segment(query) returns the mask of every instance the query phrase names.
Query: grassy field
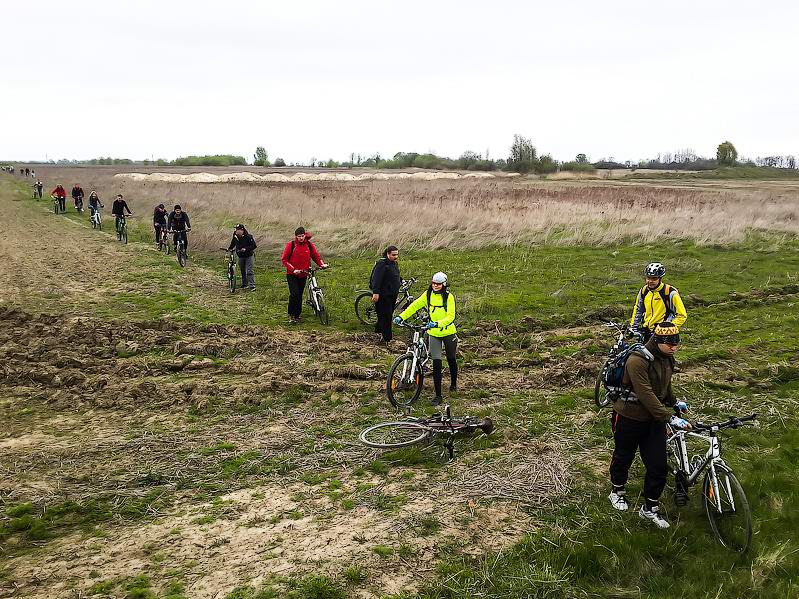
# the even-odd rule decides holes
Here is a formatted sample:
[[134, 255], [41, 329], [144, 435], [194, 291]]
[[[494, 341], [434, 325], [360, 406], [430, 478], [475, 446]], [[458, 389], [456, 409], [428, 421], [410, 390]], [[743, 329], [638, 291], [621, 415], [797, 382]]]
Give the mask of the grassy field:
[[[264, 243], [256, 261], [258, 292], [247, 295], [225, 293], [221, 255], [197, 251], [185, 271], [150, 247], [145, 225], [127, 247], [87, 227], [86, 217], [50, 215], [48, 202], [35, 203], [16, 179], [0, 179], [1, 330], [0, 413], [7, 427], [0, 441], [0, 594], [35, 597], [426, 597], [795, 597], [799, 588], [796, 473], [799, 384], [799, 241], [784, 229], [748, 231], [738, 240], [655, 239], [651, 242], [580, 245], [505, 243], [471, 248], [454, 240], [447, 250], [409, 244], [401, 259], [402, 273], [425, 280], [438, 269], [448, 271], [459, 303], [463, 390], [451, 399], [456, 414], [490, 415], [498, 425], [495, 434], [459, 443], [455, 462], [447, 463], [436, 446], [381, 454], [358, 445], [358, 430], [394, 416], [383, 394], [381, 377], [402, 343], [379, 349], [356, 321], [351, 302], [371, 270], [371, 252], [330, 241], [332, 269], [320, 276], [330, 301], [331, 325], [325, 329], [308, 318], [295, 330], [285, 326], [286, 289], [274, 242]], [[756, 524], [753, 545], [748, 555], [736, 558], [715, 543], [695, 491], [687, 508], [674, 508], [668, 488], [663, 502], [673, 527], [663, 533], [630, 514], [613, 513], [605, 498], [610, 447], [608, 415], [592, 405], [593, 378], [611, 341], [600, 320], [628, 316], [644, 263], [657, 259], [668, 264], [668, 280], [682, 291], [689, 313], [676, 383], [691, 405], [692, 417], [707, 420], [758, 411], [759, 426], [723, 435], [721, 448], [746, 490]], [[790, 213], [796, 200], [765, 185], [740, 192], [768, 203], [769, 194]], [[637, 464], [629, 489], [637, 506], [643, 469]], [[595, 194], [628, 197], [629, 189], [603, 185]], [[677, 187], [648, 199], [667, 204], [682, 193]], [[317, 243], [324, 254], [328, 241], [323, 228]], [[199, 223], [218, 218], [198, 210]]]

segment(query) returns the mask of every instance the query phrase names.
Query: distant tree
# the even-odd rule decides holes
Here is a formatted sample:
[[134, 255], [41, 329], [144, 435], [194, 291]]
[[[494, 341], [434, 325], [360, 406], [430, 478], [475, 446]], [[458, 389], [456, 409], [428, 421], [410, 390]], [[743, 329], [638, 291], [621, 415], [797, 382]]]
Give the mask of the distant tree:
[[557, 162], [553, 159], [551, 155], [545, 154], [540, 157], [537, 161], [535, 165], [535, 171], [542, 174], [553, 173], [557, 171]]
[[339, 165], [339, 163], [331, 158], [324, 164], [328, 168], [337, 168]]
[[716, 155], [717, 161], [720, 166], [734, 166], [738, 157], [738, 153], [734, 145], [730, 141], [726, 141], [718, 145]]
[[277, 167], [285, 167], [286, 165], [285, 161], [281, 158], [277, 158], [274, 163], [274, 166]]
[[515, 133], [506, 167], [510, 170], [521, 173], [528, 173], [534, 169], [537, 157], [537, 151], [531, 140]]
[[465, 151], [460, 157], [457, 162], [458, 168], [463, 169], [468, 169], [481, 160], [481, 156], [475, 152], [471, 151]]
[[792, 170], [796, 169], [796, 159], [793, 155], [789, 155], [785, 158], [787, 158], [787, 168], [792, 169]]
[[587, 164], [588, 160], [586, 154], [582, 153], [578, 153], [575, 159], [575, 162], [579, 164]]
[[256, 166], [269, 166], [268, 154], [264, 147], [258, 146], [255, 151], [253, 164]]

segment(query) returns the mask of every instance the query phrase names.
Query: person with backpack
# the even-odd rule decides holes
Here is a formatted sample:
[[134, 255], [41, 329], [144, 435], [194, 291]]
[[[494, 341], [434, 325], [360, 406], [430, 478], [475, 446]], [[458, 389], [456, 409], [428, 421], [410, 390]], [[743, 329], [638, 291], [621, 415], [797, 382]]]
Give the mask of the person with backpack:
[[663, 282], [666, 269], [662, 263], [651, 263], [646, 266], [644, 273], [646, 283], [638, 293], [630, 322], [630, 327], [642, 335], [644, 342], [648, 341], [657, 323], [664, 321], [672, 322], [679, 329], [687, 319], [687, 313], [679, 292], [676, 288]]
[[399, 250], [396, 246], [390, 245], [384, 251], [381, 259], [377, 261], [372, 270], [369, 287], [372, 292], [372, 302], [374, 303], [377, 320], [374, 331], [382, 335], [382, 340], [387, 343], [392, 340], [393, 333], [392, 328], [392, 317], [401, 284], [401, 279], [398, 261]]
[[679, 329], [671, 322], [665, 321], [656, 325], [650, 339], [644, 344], [635, 344], [628, 350], [621, 383], [628, 392], [614, 396], [613, 411], [611, 415], [611, 426], [614, 437], [614, 449], [609, 469], [611, 486], [609, 497], [612, 507], [625, 512], [628, 508], [625, 488], [630, 467], [638, 450], [645, 467], [644, 490], [644, 502], [639, 511], [639, 517], [652, 521], [659, 528], [668, 528], [671, 524], [659, 513], [659, 500], [667, 480], [667, 422], [672, 428], [691, 429], [691, 423], [675, 414], [675, 408], [681, 413], [687, 411], [687, 403], [676, 401], [672, 387], [672, 377], [674, 369], [674, 357], [680, 342]]
[[242, 279], [242, 289], [247, 288], [251, 291], [255, 292], [254, 265], [254, 250], [258, 247], [253, 237], [247, 230], [244, 224], [237, 224], [234, 230], [234, 235], [227, 250], [232, 250], [235, 248], [239, 261], [239, 266]]
[[290, 294], [288, 308], [289, 322], [295, 324], [299, 322], [302, 308], [302, 297], [307, 280], [308, 272], [312, 260], [321, 268], [326, 269], [328, 265], [324, 262], [316, 248], [310, 240], [312, 236], [311, 232], [306, 232], [303, 227], [297, 227], [294, 239], [286, 245], [281, 257], [281, 261], [287, 272], [286, 276]]
[[433, 361], [433, 375], [435, 395], [432, 405], [436, 406], [442, 404], [442, 348], [446, 354], [451, 379], [450, 392], [457, 392], [457, 381], [458, 367], [456, 358], [457, 350], [457, 330], [455, 325], [456, 309], [455, 297], [448, 289], [448, 276], [442, 272], [438, 272], [433, 275], [431, 284], [427, 291], [414, 301], [398, 316], [393, 321], [398, 324], [411, 317], [423, 307], [427, 309], [430, 320], [427, 325], [429, 337], [429, 347], [430, 355]]

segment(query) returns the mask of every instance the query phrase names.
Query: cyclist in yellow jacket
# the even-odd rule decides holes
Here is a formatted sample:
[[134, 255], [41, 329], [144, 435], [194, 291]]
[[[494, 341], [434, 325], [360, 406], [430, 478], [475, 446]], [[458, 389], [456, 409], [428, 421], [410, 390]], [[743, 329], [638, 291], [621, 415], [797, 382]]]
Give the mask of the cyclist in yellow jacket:
[[665, 266], [660, 263], [649, 263], [644, 272], [646, 283], [638, 293], [630, 322], [631, 328], [642, 334], [645, 343], [650, 338], [656, 325], [662, 322], [671, 322], [679, 329], [687, 319], [687, 313], [679, 292], [676, 288], [663, 282], [663, 277], [666, 271]]
[[457, 392], [457, 378], [458, 368], [456, 359], [457, 345], [457, 330], [454, 322], [456, 315], [455, 298], [453, 294], [448, 291], [448, 276], [442, 272], [438, 272], [433, 275], [430, 287], [427, 292], [419, 297], [398, 316], [393, 321], [398, 324], [414, 315], [420, 308], [427, 308], [430, 320], [428, 326], [430, 355], [433, 361], [433, 376], [435, 391], [434, 405], [440, 405], [442, 401], [442, 348], [446, 354], [451, 379], [450, 392]]

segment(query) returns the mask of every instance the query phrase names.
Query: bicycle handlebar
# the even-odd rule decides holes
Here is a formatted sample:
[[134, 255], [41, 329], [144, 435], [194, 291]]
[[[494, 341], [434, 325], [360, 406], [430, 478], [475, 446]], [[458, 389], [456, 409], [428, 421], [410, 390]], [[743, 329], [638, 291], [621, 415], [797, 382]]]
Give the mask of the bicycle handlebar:
[[707, 424], [697, 421], [693, 426], [694, 431], [719, 430], [727, 428], [737, 428], [744, 425], [747, 422], [755, 420], [757, 418], [757, 414], [755, 413], [748, 416], [738, 417], [732, 417], [724, 422], [711, 424]]
[[402, 322], [397, 325], [397, 326], [414, 330], [423, 331], [427, 330], [426, 323], [422, 325], [409, 324], [407, 321], [403, 320]]

